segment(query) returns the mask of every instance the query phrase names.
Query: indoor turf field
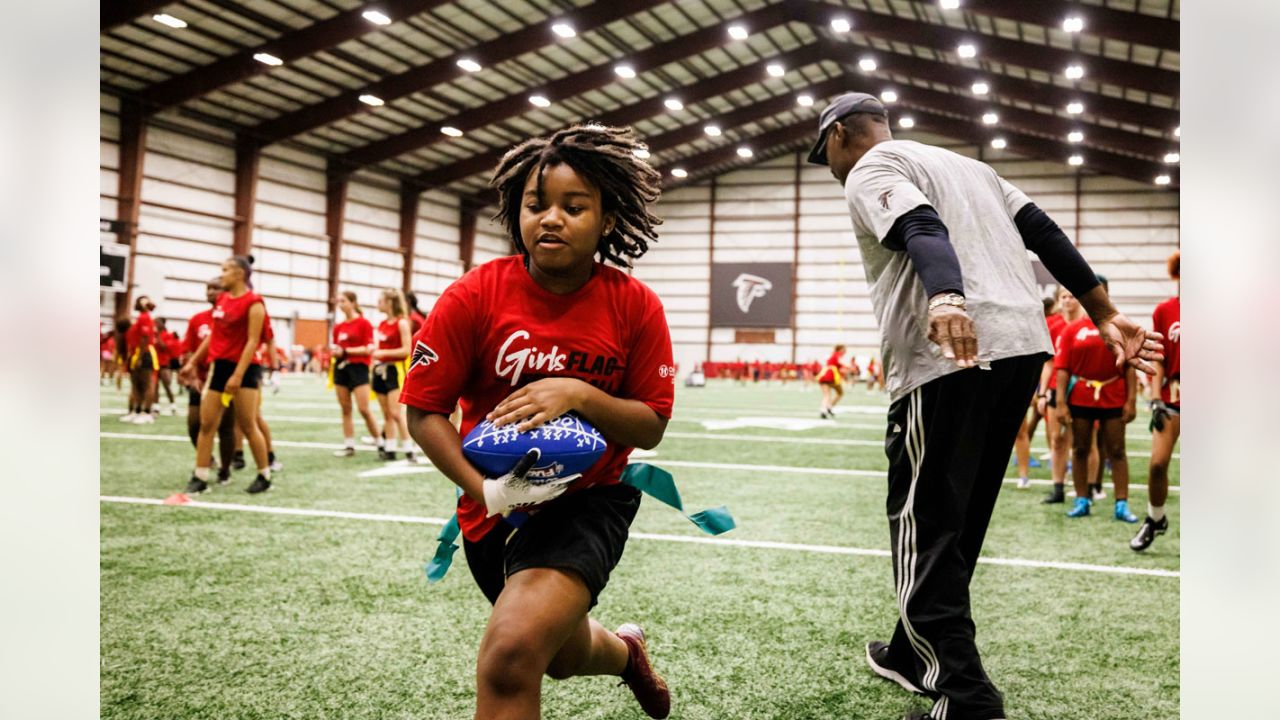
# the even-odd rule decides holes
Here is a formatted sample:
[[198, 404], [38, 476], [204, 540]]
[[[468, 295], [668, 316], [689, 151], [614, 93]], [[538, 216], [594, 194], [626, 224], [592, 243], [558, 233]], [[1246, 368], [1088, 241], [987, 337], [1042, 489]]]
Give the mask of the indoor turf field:
[[[346, 460], [331, 456], [341, 441], [337, 404], [319, 376], [285, 376], [278, 394], [265, 393], [264, 410], [285, 468], [266, 495], [246, 495], [253, 464], [188, 507], [158, 504], [187, 483], [193, 458], [183, 413], [142, 427], [118, 422], [125, 396], [104, 386], [101, 404], [101, 710], [103, 718], [465, 718], [472, 713], [474, 659], [488, 609], [459, 555], [444, 582], [428, 586], [422, 568], [454, 500], [452, 484], [427, 466], [380, 463], [370, 448]], [[634, 537], [593, 614], [609, 628], [631, 620], [645, 626], [654, 663], [673, 688], [673, 718], [890, 718], [927, 703], [872, 675], [862, 659], [865, 640], [888, 637], [896, 615], [884, 506], [883, 395], [856, 388], [844, 398], [836, 423], [817, 420], [817, 386], [714, 383], [703, 389], [678, 389], [675, 419], [650, 462], [674, 472], [689, 512], [724, 503], [740, 527], [713, 540], [668, 508], [647, 497], [632, 528]], [[1049, 470], [1032, 470], [1039, 482], [1025, 491], [1006, 481], [973, 587], [979, 645], [988, 671], [1005, 693], [1010, 718], [1175, 718], [1179, 708], [1179, 455], [1171, 469], [1170, 531], [1142, 555], [1126, 547], [1137, 526], [1112, 521], [1110, 496], [1085, 520], [1068, 520], [1063, 505], [1041, 506]], [[544, 683], [543, 715], [549, 718], [643, 718], [627, 690], [608, 677]], [[1134, 513], [1146, 510], [1147, 416], [1144, 411], [1128, 430]], [[1042, 428], [1033, 442], [1036, 456], [1046, 453]]]

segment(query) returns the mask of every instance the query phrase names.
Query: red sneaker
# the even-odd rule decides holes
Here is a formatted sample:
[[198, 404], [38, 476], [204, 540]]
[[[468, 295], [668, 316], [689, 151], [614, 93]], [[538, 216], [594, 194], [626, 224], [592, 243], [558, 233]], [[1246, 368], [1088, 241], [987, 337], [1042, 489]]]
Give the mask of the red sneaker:
[[651, 718], [660, 719], [668, 717], [670, 709], [670, 694], [666, 683], [654, 670], [648, 659], [644, 631], [637, 625], [628, 623], [620, 626], [614, 633], [628, 646], [629, 662], [628, 670], [622, 675], [622, 682], [628, 686], [646, 714]]

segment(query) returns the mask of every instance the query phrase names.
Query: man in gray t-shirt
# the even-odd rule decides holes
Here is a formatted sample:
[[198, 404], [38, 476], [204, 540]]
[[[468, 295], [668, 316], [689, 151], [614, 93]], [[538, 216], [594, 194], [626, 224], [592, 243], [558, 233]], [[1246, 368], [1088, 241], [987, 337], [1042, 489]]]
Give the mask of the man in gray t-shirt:
[[906, 720], [992, 720], [1005, 717], [1003, 698], [983, 669], [976, 647], [968, 588], [1015, 439], [1051, 346], [1027, 250], [1036, 253], [1049, 271], [1080, 300], [1116, 357], [1117, 368], [1127, 364], [1151, 373], [1149, 361], [1161, 359], [1160, 336], [1143, 330], [1116, 310], [1091, 269], [1064, 234], [1030, 199], [984, 164], [940, 148], [892, 139], [886, 109], [871, 95], [851, 92], [834, 100], [819, 117], [819, 137], [809, 156], [810, 162], [828, 166], [844, 189], [882, 338], [883, 361], [891, 399], [885, 448], [890, 462], [887, 502], [899, 619], [890, 642], [870, 641], [866, 648], [867, 661], [877, 674], [936, 701], [929, 713], [909, 712]]

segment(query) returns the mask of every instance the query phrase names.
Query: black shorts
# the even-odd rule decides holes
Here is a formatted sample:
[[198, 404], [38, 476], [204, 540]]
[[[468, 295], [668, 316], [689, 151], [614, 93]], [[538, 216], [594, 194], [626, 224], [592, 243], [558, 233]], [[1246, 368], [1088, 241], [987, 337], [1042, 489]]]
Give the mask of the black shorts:
[[1046, 404], [1047, 408], [1056, 408], [1057, 404], [1056, 400], [1057, 396], [1057, 392], [1056, 388], [1051, 388], [1046, 391], [1047, 393]]
[[181, 364], [179, 360], [175, 358], [171, 358], [167, 366], [168, 369], [176, 371], [181, 369]]
[[399, 373], [399, 365], [395, 363], [380, 363], [373, 368], [372, 388], [375, 393], [382, 394], [386, 394], [400, 388]]
[[474, 579], [487, 599], [495, 604], [509, 576], [522, 570], [533, 568], [554, 568], [574, 571], [583, 579], [590, 593], [592, 608], [607, 583], [610, 573], [620, 560], [629, 534], [629, 528], [640, 505], [640, 491], [628, 485], [616, 484], [589, 488], [554, 501], [526, 519], [519, 529], [503, 520], [478, 542], [463, 541], [467, 562]]
[[[230, 360], [220, 359], [213, 361], [208, 389], [221, 393], [225, 388], [227, 382], [234, 372], [237, 363]], [[240, 386], [245, 389], [255, 389], [259, 388], [261, 367], [252, 364], [247, 367]]]
[[1099, 421], [1105, 420], [1118, 419], [1122, 417], [1124, 409], [1122, 407], [1110, 408], [1102, 408], [1073, 405], [1069, 405], [1069, 410], [1073, 419], [1081, 419]]
[[360, 386], [369, 384], [369, 366], [365, 364], [355, 363], [344, 360], [337, 360], [334, 368], [333, 377], [335, 386], [340, 386], [352, 390]]
[[138, 355], [138, 360], [136, 365], [131, 368], [133, 372], [140, 372], [146, 370], [154, 370], [153, 363], [153, 355], [149, 352], [140, 352]]
[[188, 388], [188, 393], [189, 405], [192, 407], [199, 408], [202, 401], [202, 392], [194, 389]]

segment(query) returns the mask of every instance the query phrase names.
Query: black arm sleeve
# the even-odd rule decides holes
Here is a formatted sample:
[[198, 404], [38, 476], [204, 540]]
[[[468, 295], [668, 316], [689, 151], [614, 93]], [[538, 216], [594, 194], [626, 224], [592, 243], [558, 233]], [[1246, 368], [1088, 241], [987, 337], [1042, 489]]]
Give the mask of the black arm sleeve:
[[1019, 210], [1015, 217], [1015, 224], [1027, 249], [1035, 253], [1053, 277], [1077, 297], [1082, 296], [1100, 284], [1095, 273], [1057, 224], [1033, 203], [1028, 203]]
[[923, 283], [928, 297], [945, 292], [964, 294], [962, 275], [959, 262], [949, 238], [948, 230], [932, 207], [928, 205], [921, 205], [898, 218], [882, 242], [890, 250], [906, 251]]

